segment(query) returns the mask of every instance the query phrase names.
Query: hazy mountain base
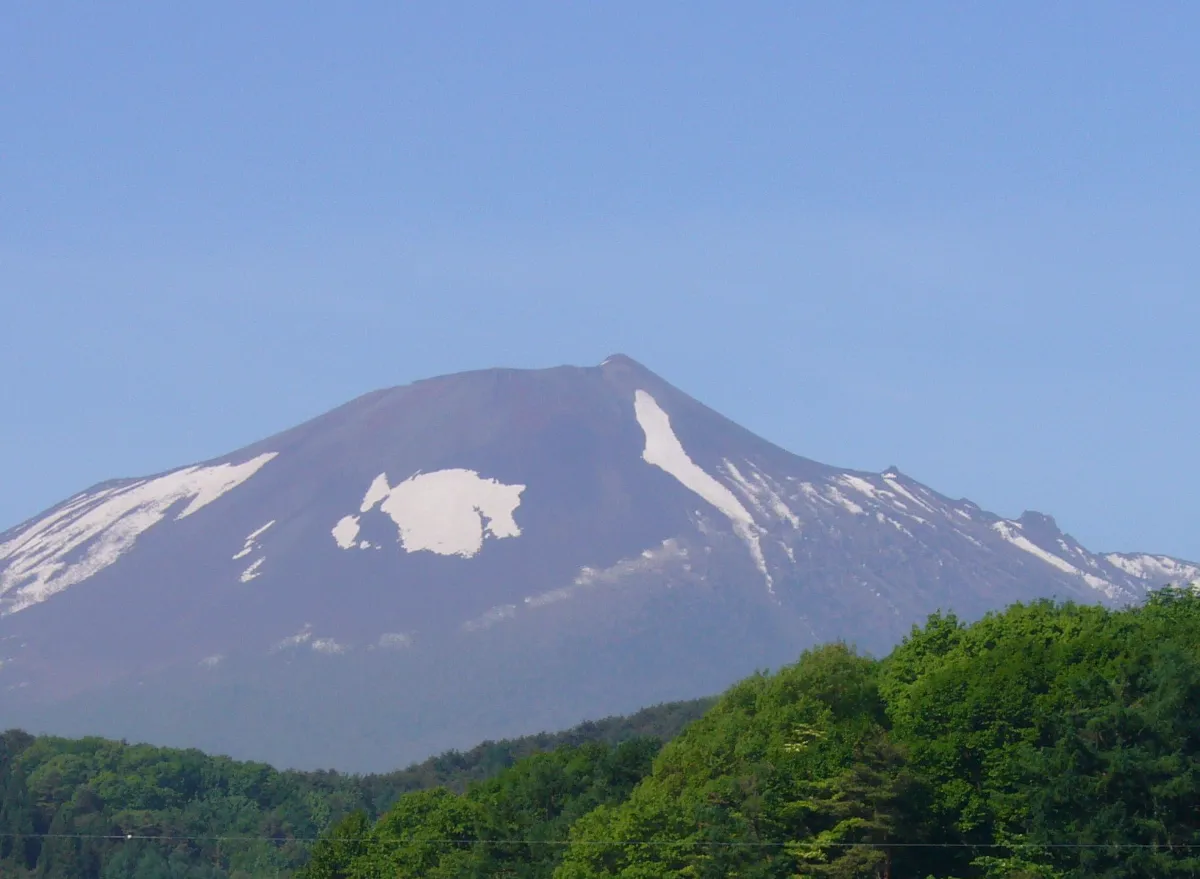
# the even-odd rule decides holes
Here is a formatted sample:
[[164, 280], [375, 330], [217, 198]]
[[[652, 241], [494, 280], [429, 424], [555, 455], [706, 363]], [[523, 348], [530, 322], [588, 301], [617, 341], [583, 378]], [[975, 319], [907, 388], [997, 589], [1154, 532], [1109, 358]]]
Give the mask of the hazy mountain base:
[[[1194, 591], [1163, 590], [1138, 609], [1119, 611], [1045, 601], [1013, 608], [970, 626], [937, 614], [885, 659], [876, 662], [838, 644], [816, 649], [776, 674], [759, 674], [739, 683], [657, 754], [661, 741], [629, 736], [648, 730], [666, 738], [704, 708], [703, 702], [671, 706], [535, 740], [481, 746], [467, 755], [446, 755], [392, 776], [350, 777], [327, 773], [284, 773], [192, 752], [6, 735], [0, 780], [0, 875], [95, 879], [210, 879], [288, 874], [308, 857], [307, 879], [512, 876], [533, 879], [698, 877], [764, 879], [801, 876], [985, 879], [1004, 877], [1195, 877], [1200, 864], [1200, 597]], [[310, 852], [302, 838], [324, 825], [331, 830]], [[555, 750], [526, 757], [485, 778], [526, 751], [558, 743]]]
[[1193, 590], [1154, 594], [1144, 608], [1123, 611], [1043, 602], [1013, 608], [968, 627], [949, 616], [936, 616], [881, 663], [861, 657], [840, 644], [818, 648], [775, 675], [758, 675], [731, 688], [709, 712], [664, 748], [647, 776], [623, 796], [629, 774], [637, 772], [637, 754], [567, 749], [530, 759], [461, 795], [429, 791], [403, 796], [373, 828], [361, 814], [344, 819], [314, 850], [307, 879], [518, 876], [575, 879], [870, 877], [897, 879], [1200, 877], [1200, 597]]
[[[405, 793], [436, 787], [462, 791], [539, 752], [590, 745], [604, 752], [630, 741], [636, 754], [650, 754], [708, 708], [714, 699], [658, 705], [627, 717], [610, 717], [561, 732], [483, 743], [466, 752], [450, 751], [393, 773], [357, 776], [326, 772], [279, 772], [264, 764], [241, 763], [191, 750], [166, 749], [93, 738], [77, 740], [32, 736], [13, 730], [0, 737], [0, 877], [34, 876], [70, 879], [212, 879], [219, 877], [287, 876], [307, 860], [312, 838], [340, 819], [356, 811], [367, 819], [380, 815]], [[86, 839], [63, 838], [70, 834], [86, 835]]]
[[[707, 587], [705, 603], [696, 603], [695, 592], [648, 585], [640, 592], [634, 585], [623, 586], [619, 602], [600, 592], [546, 610], [572, 622], [518, 619], [481, 631], [463, 632], [438, 644], [419, 640], [410, 648], [324, 655], [305, 648], [282, 650], [270, 656], [231, 656], [215, 667], [162, 671], [51, 705], [11, 697], [3, 704], [6, 723], [34, 731], [151, 741], [299, 769], [379, 772], [448, 748], [467, 748], [484, 739], [509, 738], [571, 726], [588, 717], [627, 714], [647, 705], [706, 696], [726, 688], [749, 669], [778, 667], [793, 660], [813, 639], [787, 613], [766, 604], [748, 606], [717, 586]], [[711, 614], [713, 602], [720, 602], [721, 614]]]

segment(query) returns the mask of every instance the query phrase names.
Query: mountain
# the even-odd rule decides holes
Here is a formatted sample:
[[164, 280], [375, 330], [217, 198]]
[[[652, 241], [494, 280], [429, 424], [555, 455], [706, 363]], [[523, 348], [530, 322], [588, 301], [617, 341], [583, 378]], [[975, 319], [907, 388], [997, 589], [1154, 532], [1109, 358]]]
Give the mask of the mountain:
[[316, 419], [223, 457], [153, 477], [105, 482], [0, 535], [0, 722], [67, 735], [98, 734], [190, 746], [302, 768], [385, 770], [448, 748], [570, 725], [582, 719], [715, 692], [758, 668], [779, 666], [813, 643], [842, 638], [883, 653], [935, 608], [969, 617], [1039, 596], [1118, 604], [1136, 601], [1151, 587], [1200, 577], [1200, 566], [1164, 556], [1089, 552], [1041, 513], [1005, 520], [968, 501], [949, 499], [892, 468], [877, 474], [829, 466], [788, 453], [715, 413], [629, 358], [617, 354], [597, 367], [480, 371], [435, 378], [365, 395]]

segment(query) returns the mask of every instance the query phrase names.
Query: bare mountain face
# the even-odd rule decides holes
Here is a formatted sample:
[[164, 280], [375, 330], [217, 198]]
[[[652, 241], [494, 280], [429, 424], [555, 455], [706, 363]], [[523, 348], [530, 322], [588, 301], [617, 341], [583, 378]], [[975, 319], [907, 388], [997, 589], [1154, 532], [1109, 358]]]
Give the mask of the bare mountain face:
[[553, 728], [670, 699], [712, 694], [756, 669], [792, 661], [805, 646], [839, 637], [883, 653], [936, 608], [973, 618], [1012, 602], [1046, 596], [1118, 604], [1136, 601], [1153, 587], [1200, 578], [1200, 566], [1163, 556], [1091, 553], [1040, 513], [1007, 520], [923, 486], [893, 468], [880, 473], [849, 471], [798, 457], [747, 432], [621, 355], [594, 368], [483, 371], [443, 377], [366, 395], [319, 418], [217, 460], [145, 479], [113, 481], [91, 489], [0, 536], [0, 727], [16, 725], [64, 734], [100, 734], [203, 748], [293, 766], [380, 771], [449, 747]]

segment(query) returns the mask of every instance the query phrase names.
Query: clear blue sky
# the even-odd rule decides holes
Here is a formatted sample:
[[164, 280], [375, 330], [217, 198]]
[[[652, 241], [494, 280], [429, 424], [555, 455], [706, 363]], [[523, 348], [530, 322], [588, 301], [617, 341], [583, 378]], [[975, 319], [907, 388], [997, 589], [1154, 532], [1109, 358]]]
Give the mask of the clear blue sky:
[[12, 0], [0, 31], [0, 530], [105, 477], [145, 474], [226, 452], [374, 388], [475, 367], [592, 364], [620, 350], [761, 435], [818, 461], [877, 470], [893, 463], [937, 489], [1009, 515], [1039, 508], [1094, 549], [1147, 549], [1200, 558], [1200, 469], [1197, 465], [1200, 283], [1200, 5], [1185, 3], [253, 3], [52, 3]]

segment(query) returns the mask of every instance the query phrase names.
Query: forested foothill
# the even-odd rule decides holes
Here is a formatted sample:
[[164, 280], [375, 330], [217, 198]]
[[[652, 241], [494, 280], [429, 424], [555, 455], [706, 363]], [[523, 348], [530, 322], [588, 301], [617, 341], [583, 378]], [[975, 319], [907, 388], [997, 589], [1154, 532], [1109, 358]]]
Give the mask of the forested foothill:
[[0, 875], [101, 879], [192, 879], [273, 875], [328, 879], [434, 877], [782, 879], [786, 877], [888, 877], [892, 879], [991, 879], [995, 877], [1200, 877], [1200, 597], [1191, 589], [1163, 589], [1136, 608], [1121, 610], [1046, 601], [1012, 607], [968, 626], [949, 614], [933, 615], [885, 659], [866, 658], [842, 643], [814, 648], [789, 666], [743, 680], [714, 702], [682, 703], [560, 734], [486, 745], [383, 777], [284, 772], [187, 751], [6, 734], [0, 745]]
[[307, 861], [313, 840], [348, 814], [374, 820], [406, 793], [435, 788], [461, 792], [540, 752], [595, 743], [606, 748], [632, 739], [654, 744], [670, 738], [709, 707], [712, 699], [658, 705], [630, 715], [585, 723], [566, 731], [484, 743], [464, 752], [451, 751], [393, 773], [359, 776], [328, 772], [279, 772], [266, 765], [204, 755], [200, 751], [153, 747], [93, 738], [74, 740], [9, 731], [0, 736], [0, 878], [51, 877], [55, 879], [212, 879], [291, 876]]

